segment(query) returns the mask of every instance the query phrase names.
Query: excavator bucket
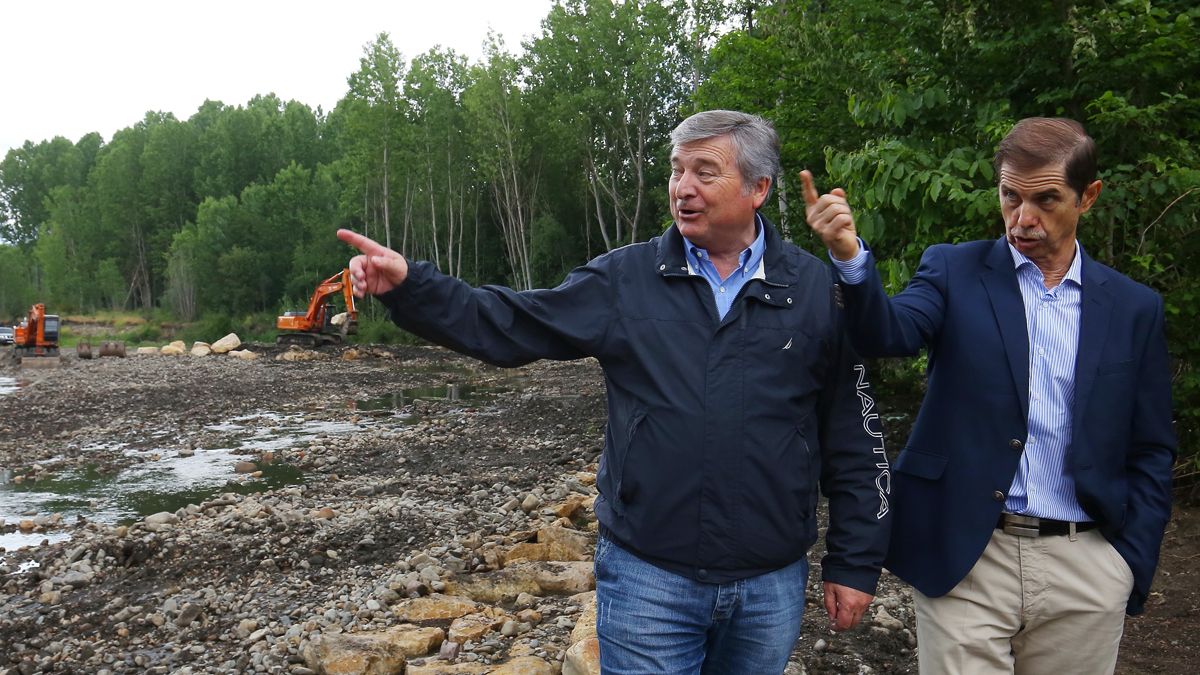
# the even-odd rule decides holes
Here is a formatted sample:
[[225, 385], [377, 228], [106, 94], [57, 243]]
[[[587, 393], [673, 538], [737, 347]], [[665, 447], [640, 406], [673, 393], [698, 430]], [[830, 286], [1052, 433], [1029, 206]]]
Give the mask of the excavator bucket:
[[58, 354], [51, 356], [35, 356], [23, 355], [20, 359], [20, 365], [22, 369], [52, 369], [61, 366], [61, 358]]

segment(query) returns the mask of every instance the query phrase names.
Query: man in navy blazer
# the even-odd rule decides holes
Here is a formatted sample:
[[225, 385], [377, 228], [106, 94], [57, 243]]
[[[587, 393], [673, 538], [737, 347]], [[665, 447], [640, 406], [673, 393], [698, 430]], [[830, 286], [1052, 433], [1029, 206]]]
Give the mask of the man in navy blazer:
[[1176, 444], [1172, 428], [1169, 363], [1160, 295], [1090, 258], [1076, 242], [1077, 223], [1099, 197], [1094, 143], [1079, 123], [1064, 119], [1031, 118], [1020, 121], [999, 145], [995, 159], [1004, 236], [996, 240], [931, 246], [905, 291], [888, 298], [868, 249], [857, 236], [844, 190], [819, 196], [807, 171], [802, 174], [809, 223], [826, 245], [840, 276], [852, 344], [863, 356], [911, 356], [928, 349], [927, 392], [908, 442], [893, 465], [893, 531], [886, 567], [915, 587], [920, 673], [1113, 673], [1125, 614], [1140, 614], [1148, 594], [1170, 510], [1170, 487]]

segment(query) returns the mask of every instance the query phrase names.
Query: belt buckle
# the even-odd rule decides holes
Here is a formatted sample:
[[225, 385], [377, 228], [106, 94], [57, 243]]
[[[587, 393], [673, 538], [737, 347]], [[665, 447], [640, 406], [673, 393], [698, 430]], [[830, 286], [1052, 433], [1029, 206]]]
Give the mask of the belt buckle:
[[1040, 533], [1040, 519], [1036, 517], [1032, 517], [1005, 513], [1003, 516], [1003, 531], [1008, 534], [1025, 537], [1037, 537]]

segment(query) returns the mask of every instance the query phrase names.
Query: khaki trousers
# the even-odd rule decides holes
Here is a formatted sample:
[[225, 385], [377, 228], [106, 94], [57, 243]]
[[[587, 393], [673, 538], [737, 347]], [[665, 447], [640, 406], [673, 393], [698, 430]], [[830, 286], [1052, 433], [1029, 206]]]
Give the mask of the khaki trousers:
[[1101, 675], [1113, 673], [1124, 624], [1124, 610], [1134, 582], [1128, 565], [1098, 531], [1091, 530], [1071, 536], [1020, 537], [997, 530], [971, 572], [946, 595], [934, 599], [914, 591], [920, 675]]

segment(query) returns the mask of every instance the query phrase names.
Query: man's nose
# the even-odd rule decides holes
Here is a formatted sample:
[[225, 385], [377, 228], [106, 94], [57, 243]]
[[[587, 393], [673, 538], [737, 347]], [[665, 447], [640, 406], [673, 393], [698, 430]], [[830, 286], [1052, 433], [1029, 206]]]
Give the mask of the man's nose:
[[1038, 221], [1036, 215], [1034, 207], [1026, 202], [1017, 208], [1017, 219], [1016, 224], [1020, 227], [1030, 227], [1036, 225]]
[[676, 178], [674, 191], [676, 198], [686, 198], [696, 195], [696, 182], [691, 172], [684, 172]]

